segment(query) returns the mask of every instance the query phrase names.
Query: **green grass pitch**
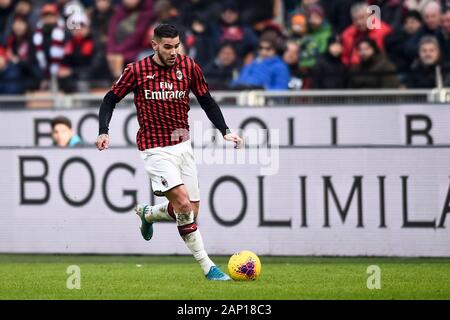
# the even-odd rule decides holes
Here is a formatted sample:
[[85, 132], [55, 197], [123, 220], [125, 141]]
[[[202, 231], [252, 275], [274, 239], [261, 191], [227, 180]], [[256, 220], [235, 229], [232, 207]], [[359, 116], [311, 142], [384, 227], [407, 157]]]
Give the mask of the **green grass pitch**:
[[[450, 259], [386, 258], [344, 258], [322, 257], [261, 257], [262, 267], [261, 277], [255, 282], [211, 282], [204, 279], [199, 267], [191, 256], [100, 256], [70, 255], [22, 255], [6, 254], [0, 256], [0, 299], [167, 299], [171, 300], [206, 299], [228, 300], [239, 299], [286, 299], [290, 300], [305, 299], [450, 299]], [[371, 265], [378, 265], [381, 270], [381, 290], [368, 290], [367, 285], [367, 268]], [[69, 276], [66, 272], [69, 265], [76, 265], [80, 267], [81, 275], [81, 289], [67, 289], [66, 283]], [[215, 261], [226, 269], [227, 257], [213, 257]]]

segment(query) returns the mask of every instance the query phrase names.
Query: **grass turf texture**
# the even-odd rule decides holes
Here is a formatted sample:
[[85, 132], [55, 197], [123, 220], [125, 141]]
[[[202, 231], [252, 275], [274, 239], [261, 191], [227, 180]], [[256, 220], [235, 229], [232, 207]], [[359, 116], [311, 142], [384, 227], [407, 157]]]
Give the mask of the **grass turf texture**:
[[[71, 255], [23, 255], [7, 254], [0, 256], [0, 299], [167, 299], [171, 300], [202, 299], [286, 299], [290, 300], [303, 299], [450, 299], [450, 259], [382, 258], [286, 257], [261, 257], [262, 273], [260, 278], [253, 282], [213, 282], [205, 280], [197, 263], [189, 256], [93, 256]], [[78, 265], [81, 270], [81, 290], [68, 290], [65, 284], [69, 276], [66, 272], [69, 265]], [[381, 269], [381, 290], [369, 290], [366, 285], [369, 276], [366, 272], [369, 265], [378, 265]], [[226, 268], [228, 257], [212, 257], [216, 262]]]

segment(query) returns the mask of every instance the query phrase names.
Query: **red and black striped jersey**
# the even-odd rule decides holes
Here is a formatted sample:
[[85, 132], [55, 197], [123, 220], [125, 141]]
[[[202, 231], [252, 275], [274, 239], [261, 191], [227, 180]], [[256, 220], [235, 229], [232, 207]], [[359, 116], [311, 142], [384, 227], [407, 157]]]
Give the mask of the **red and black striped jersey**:
[[134, 102], [137, 112], [137, 118], [140, 127], [136, 139], [139, 150], [143, 150], [156, 147], [162, 147], [176, 144], [185, 140], [189, 133], [188, 114], [189, 108], [189, 94], [191, 90], [198, 98], [208, 93], [208, 86], [200, 68], [190, 57], [179, 54], [174, 65], [169, 67], [160, 66], [149, 56], [137, 62], [128, 64], [120, 77], [112, 87], [111, 91], [120, 99], [124, 98], [129, 92], [134, 91]]

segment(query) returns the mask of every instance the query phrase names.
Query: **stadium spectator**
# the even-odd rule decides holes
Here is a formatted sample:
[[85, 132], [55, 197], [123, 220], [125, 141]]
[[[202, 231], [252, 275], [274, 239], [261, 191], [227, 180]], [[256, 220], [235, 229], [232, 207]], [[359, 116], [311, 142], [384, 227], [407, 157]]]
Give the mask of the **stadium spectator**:
[[298, 41], [294, 39], [291, 39], [286, 42], [286, 48], [283, 54], [283, 61], [288, 65], [291, 76], [288, 85], [289, 89], [300, 90], [303, 86], [303, 79], [305, 76], [300, 68], [299, 61], [300, 51], [300, 47]]
[[[408, 88], [434, 88], [438, 86], [436, 74], [440, 72], [438, 67], [441, 67], [441, 55], [438, 40], [434, 37], [430, 36], [426, 36], [421, 39], [419, 46], [419, 58], [412, 64], [410, 73], [407, 79], [406, 84]], [[447, 79], [443, 79], [445, 85], [449, 85], [449, 78], [447, 75]]]
[[257, 58], [251, 63], [242, 69], [238, 77], [233, 83], [232, 87], [244, 89], [254, 89], [256, 88], [270, 90], [283, 90], [288, 89], [288, 85], [290, 77], [289, 69], [285, 62], [277, 55], [278, 48], [278, 44], [274, 38], [265, 36], [259, 41], [259, 53]]
[[186, 49], [190, 57], [196, 60], [200, 65], [205, 65], [214, 60], [216, 49], [214, 38], [213, 34], [212, 25], [208, 18], [200, 14], [194, 16], [192, 22], [189, 29], [186, 33]]
[[13, 12], [9, 16], [6, 27], [5, 31], [6, 39], [10, 35], [12, 31], [12, 27], [14, 20], [18, 17], [24, 19], [31, 28], [29, 28], [30, 30], [35, 27], [39, 19], [39, 6], [35, 3], [30, 0], [18, 0]]
[[94, 55], [92, 58], [92, 62], [91, 66], [93, 74], [97, 75], [93, 81], [92, 86], [109, 86], [112, 77], [106, 57], [107, 55], [106, 51], [108, 39], [108, 28], [109, 22], [114, 12], [112, 0], [96, 0], [93, 9], [88, 12], [91, 23], [91, 32], [93, 37], [94, 47]]
[[421, 29], [417, 32], [415, 36], [410, 39], [405, 45], [405, 51], [407, 52], [409, 59], [414, 60], [417, 56], [419, 49], [419, 44], [421, 40], [424, 36], [438, 36], [440, 28], [441, 20], [441, 5], [434, 1], [432, 1], [426, 4], [422, 12], [422, 16], [424, 23]]
[[182, 17], [179, 8], [173, 5], [173, 3], [169, 0], [158, 0], [154, 6], [155, 18], [156, 18], [152, 26], [150, 27], [151, 31], [151, 36], [153, 36], [153, 29], [157, 27], [158, 25], [163, 23], [170, 24], [176, 26], [180, 33], [180, 39], [183, 44], [185, 41], [185, 33], [187, 29], [183, 24]]
[[414, 38], [421, 28], [422, 24], [422, 17], [418, 11], [410, 11], [405, 15], [403, 27], [404, 28], [395, 30], [385, 38], [385, 46], [386, 52], [389, 58], [396, 66], [398, 71], [402, 74], [408, 71], [414, 59], [414, 56], [407, 52], [407, 43]]
[[52, 132], [52, 136], [53, 142], [55, 146], [64, 148], [69, 147], [77, 147], [85, 145], [82, 140], [79, 136], [75, 134], [72, 128], [72, 124], [69, 118], [62, 116], [53, 118], [51, 122]]
[[10, 62], [7, 57], [6, 50], [0, 46], [0, 95], [5, 95], [22, 94], [24, 91], [22, 84], [22, 79], [20, 74], [20, 70], [18, 66]]
[[324, 8], [326, 12], [327, 21], [328, 20], [332, 26], [334, 32], [340, 34], [347, 28], [352, 24], [351, 12], [351, 8], [354, 4], [361, 0], [335, 0], [329, 1], [324, 2]]
[[10, 15], [14, 10], [14, 2], [11, 0], [0, 0], [0, 46], [4, 45], [6, 41], [6, 33], [8, 20]]
[[372, 17], [371, 21], [374, 27], [372, 28], [368, 28], [369, 15], [367, 3], [357, 3], [351, 7], [351, 14], [353, 22], [353, 25], [344, 30], [342, 35], [343, 49], [342, 60], [345, 65], [353, 66], [359, 64], [360, 60], [357, 47], [357, 43], [364, 38], [369, 38], [375, 41], [378, 47], [382, 50], [384, 49], [384, 39], [392, 30], [390, 26], [383, 21], [379, 21], [376, 17]]
[[228, 88], [236, 73], [237, 73], [239, 61], [238, 60], [238, 54], [236, 49], [233, 43], [229, 42], [224, 42], [221, 46], [218, 52], [217, 56], [213, 62], [205, 66], [204, 70], [204, 74], [208, 82], [210, 89], [215, 90], [224, 90]]
[[450, 58], [450, 8], [448, 8], [442, 16], [442, 20], [441, 29], [438, 33], [438, 38], [443, 55], [443, 59], [446, 63], [445, 67], [449, 68]]
[[275, 5], [276, 0], [248, 0], [242, 1], [243, 0], [236, 2], [238, 3], [241, 19], [244, 24], [253, 26], [262, 22], [269, 21], [274, 17]]
[[211, 23], [212, 18], [216, 19], [219, 14], [220, 10], [220, 3], [216, 3], [219, 1], [209, 0], [171, 0], [172, 4], [177, 8], [179, 8], [181, 15], [181, 19], [184, 26], [187, 27], [191, 26], [194, 20], [200, 18], [200, 19], [209, 20]]
[[215, 26], [213, 30], [214, 34], [214, 37], [218, 43], [217, 46], [225, 42], [233, 42], [239, 56], [243, 56], [247, 53], [254, 50], [258, 44], [258, 38], [250, 27], [242, 24], [240, 18], [238, 6], [234, 1], [228, 0], [223, 4], [220, 16], [219, 21]]
[[395, 88], [400, 87], [399, 79], [397, 78], [395, 66], [390, 62], [380, 50], [377, 44], [373, 39], [368, 38], [358, 41], [357, 47], [361, 60], [359, 64], [351, 68], [350, 73], [350, 88], [359, 89]]
[[41, 89], [45, 90], [49, 89], [49, 80], [51, 76], [57, 76], [60, 64], [64, 54], [65, 24], [63, 20], [61, 19], [56, 5], [50, 4], [45, 4], [41, 10], [41, 18], [33, 35], [33, 50], [41, 72], [43, 76], [43, 80], [41, 83]]
[[107, 59], [112, 74], [115, 78], [119, 77], [123, 70], [124, 65], [135, 60], [138, 54], [143, 48], [143, 40], [150, 25], [151, 25], [153, 17], [153, 0], [123, 0], [118, 6], [110, 22], [109, 27], [107, 51]]
[[82, 14], [76, 17], [73, 21], [78, 27], [71, 30], [69, 39], [66, 41], [64, 49], [64, 56], [58, 73], [60, 86], [61, 90], [67, 93], [80, 92], [89, 92], [89, 82], [91, 75], [95, 78], [96, 74], [91, 74], [91, 67], [94, 54], [94, 42], [91, 35], [89, 18], [86, 15]]
[[381, 20], [385, 22], [390, 25], [394, 29], [400, 29], [402, 26], [404, 11], [403, 0], [370, 0], [367, 2], [371, 5], [375, 5], [379, 7], [381, 15]]
[[39, 83], [41, 74], [33, 55], [32, 48], [30, 27], [25, 19], [21, 16], [16, 16], [12, 24], [12, 31], [7, 40], [7, 55], [9, 60], [13, 63], [17, 65], [20, 70], [21, 78], [23, 79], [23, 83], [25, 90], [35, 90], [39, 88]]
[[312, 89], [342, 89], [347, 88], [348, 82], [348, 72], [341, 60], [343, 49], [340, 36], [334, 35], [329, 38], [327, 49], [325, 53], [320, 56], [312, 73]]
[[290, 27], [289, 32], [291, 37], [296, 39], [300, 41], [306, 35], [308, 31], [307, 24], [307, 20], [305, 16], [305, 15], [299, 13], [294, 15], [293, 15], [290, 20]]
[[317, 58], [326, 51], [328, 40], [331, 34], [331, 27], [325, 20], [324, 11], [322, 7], [318, 5], [310, 5], [307, 9], [306, 13], [307, 15], [309, 28], [308, 29], [308, 34], [300, 40], [300, 66], [305, 69], [311, 69], [315, 66]]
[[293, 11], [290, 13], [292, 17], [292, 15], [299, 14], [307, 15], [308, 10], [309, 12], [310, 7], [314, 6], [319, 5], [320, 1], [318, 0], [300, 0], [296, 2], [298, 3], [297, 4]]

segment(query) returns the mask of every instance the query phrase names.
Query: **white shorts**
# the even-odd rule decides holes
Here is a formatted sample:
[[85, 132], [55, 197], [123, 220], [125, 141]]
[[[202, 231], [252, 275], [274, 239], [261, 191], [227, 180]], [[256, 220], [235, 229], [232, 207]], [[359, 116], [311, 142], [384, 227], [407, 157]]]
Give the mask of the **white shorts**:
[[178, 144], [170, 146], [152, 148], [141, 151], [141, 156], [144, 161], [145, 168], [151, 179], [153, 192], [157, 196], [164, 196], [164, 193], [180, 185], [184, 184], [188, 192], [191, 201], [200, 201], [200, 196], [196, 165], [190, 139]]

